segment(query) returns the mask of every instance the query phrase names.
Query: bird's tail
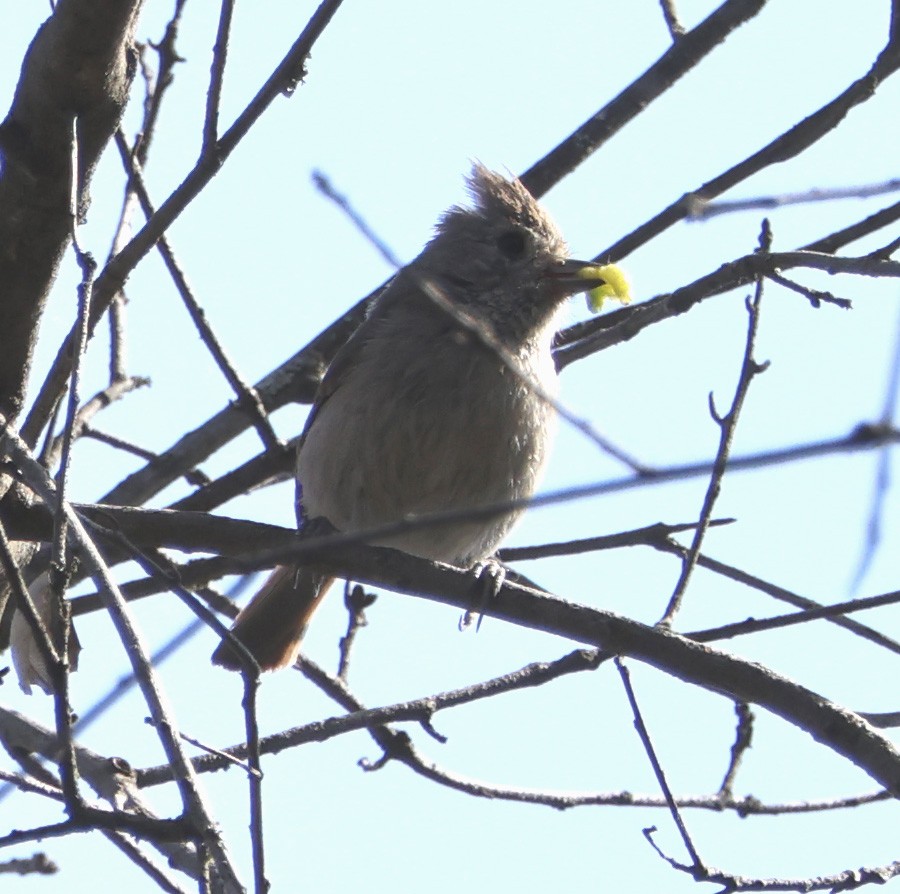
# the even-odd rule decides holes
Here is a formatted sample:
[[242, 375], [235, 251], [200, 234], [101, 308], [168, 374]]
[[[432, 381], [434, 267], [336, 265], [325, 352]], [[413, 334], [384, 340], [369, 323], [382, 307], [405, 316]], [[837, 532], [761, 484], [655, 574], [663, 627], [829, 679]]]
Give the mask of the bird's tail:
[[[231, 629], [232, 633], [254, 657], [263, 671], [279, 669], [293, 664], [298, 655], [300, 643], [312, 615], [334, 579], [297, 566], [278, 566], [237, 617]], [[212, 655], [212, 662], [229, 670], [240, 670], [242, 666], [236, 651], [226, 640], [222, 640]]]

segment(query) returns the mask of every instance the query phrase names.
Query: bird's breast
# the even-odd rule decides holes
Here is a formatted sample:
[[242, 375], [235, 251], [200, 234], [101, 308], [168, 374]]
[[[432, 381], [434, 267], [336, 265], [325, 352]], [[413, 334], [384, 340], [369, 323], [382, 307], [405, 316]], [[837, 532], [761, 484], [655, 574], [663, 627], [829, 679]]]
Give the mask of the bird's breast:
[[[447, 510], [468, 510], [532, 496], [546, 459], [554, 420], [545, 396], [556, 392], [556, 376], [547, 338], [527, 347], [514, 358], [521, 375], [508, 368], [492, 351], [467, 334], [451, 334], [428, 343], [418, 340], [369, 343], [316, 414], [298, 458], [297, 470], [305, 517], [323, 516], [341, 531], [358, 531]], [[463, 520], [439, 527], [411, 528], [400, 535], [376, 541], [427, 558], [466, 565], [490, 555], [520, 512], [515, 510], [490, 519]]]

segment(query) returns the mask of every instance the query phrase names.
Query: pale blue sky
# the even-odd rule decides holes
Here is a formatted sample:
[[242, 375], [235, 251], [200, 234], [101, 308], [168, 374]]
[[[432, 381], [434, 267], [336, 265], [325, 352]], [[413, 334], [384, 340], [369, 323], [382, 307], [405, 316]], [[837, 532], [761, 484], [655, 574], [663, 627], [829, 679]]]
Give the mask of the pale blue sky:
[[[273, 105], [212, 184], [171, 230], [172, 243], [217, 332], [247, 379], [258, 380], [391, 272], [309, 180], [313, 167], [326, 172], [402, 259], [414, 257], [442, 209], [463, 199], [463, 178], [473, 158], [517, 174], [528, 167], [650, 65], [670, 43], [657, 2], [558, 2], [348, 3], [313, 50], [306, 83]], [[563, 814], [533, 806], [474, 800], [416, 778], [400, 765], [364, 775], [355, 761], [379, 756], [374, 742], [361, 733], [265, 760], [269, 873], [275, 891], [514, 891], [531, 894], [549, 889], [685, 892], [696, 887], [652, 854], [640, 830], [655, 823], [667, 852], [684, 859], [676, 833], [663, 811], [581, 808]], [[591, 256], [682, 195], [759, 148], [861, 76], [886, 38], [887, 0], [832, 6], [797, 0], [773, 4], [545, 197], [576, 256]], [[854, 310], [811, 309], [801, 296], [768, 286], [756, 356], [773, 364], [754, 384], [735, 439], [737, 454], [838, 435], [879, 414], [898, 315], [897, 283], [801, 274], [796, 278], [854, 300]], [[607, 669], [438, 715], [444, 746], [411, 729], [424, 753], [450, 770], [498, 784], [559, 790], [657, 792], [615, 674]], [[724, 296], [564, 372], [562, 400], [614, 441], [650, 464], [711, 458], [719, 435], [706, 410], [708, 391], [726, 409], [737, 377], [746, 323], [743, 291]], [[708, 536], [707, 553], [824, 603], [846, 597], [868, 508], [876, 455], [860, 454], [728, 476], [716, 513], [739, 521]], [[461, 686], [565, 653], [573, 644], [487, 620], [479, 634], [459, 635], [454, 611], [386, 593], [372, 610], [356, 652], [351, 684], [371, 707]], [[222, 407], [231, 393], [195, 337], [157, 259], [151, 257], [129, 280], [129, 372], [153, 377], [154, 385], [103, 413], [97, 424], [159, 451]], [[709, 864], [746, 875], [803, 877], [896, 859], [897, 808], [884, 805], [858, 812], [751, 819], [688, 811], [696, 843]], [[730, 641], [725, 647], [772, 666], [831, 698], [864, 710], [895, 710], [896, 663], [832, 626]], [[636, 686], [677, 794], [713, 792], [722, 778], [733, 733], [732, 704], [632, 663]], [[897, 176], [899, 79], [799, 160], [764, 171], [726, 198], [878, 181]], [[634, 549], [526, 565], [526, 572], [558, 594], [650, 622], [659, 618], [680, 570], [674, 559]], [[868, 778], [782, 722], [758, 711], [756, 738], [736, 789], [772, 801], [841, 796], [876, 788]], [[213, 27], [205, 4], [188, 3], [178, 48], [182, 56], [146, 177], [157, 204], [181, 180], [196, 156]], [[745, 213], [677, 227], [625, 260], [638, 300], [674, 289], [755, 248], [760, 215]], [[532, 512], [510, 542], [533, 543], [697, 518], [706, 482], [697, 480]], [[204, 634], [162, 670], [179, 722], [191, 734], [221, 746], [242, 738], [238, 682], [207, 665], [214, 638]], [[304, 25], [313, 3], [238, 4], [221, 120], [231, 122]], [[151, 889], [97, 834], [44, 845], [65, 875], [6, 882], [14, 891]], [[682, 631], [782, 609], [759, 595], [698, 571], [678, 624]], [[84, 735], [86, 744], [142, 766], [161, 759], [141, 703], [129, 699]], [[73, 690], [77, 709], [85, 710], [127, 664], [105, 619], [90, 618], [78, 625], [85, 650]], [[785, 209], [772, 215], [776, 248], [793, 248], [889, 203], [876, 199]], [[264, 733], [339, 712], [294, 673], [267, 678], [260, 700]], [[562, 428], [545, 488], [617, 478], [626, 472], [573, 431]], [[22, 53], [47, 6], [4, 1], [0, 56], [0, 106], [8, 108]], [[245, 785], [237, 771], [203, 780], [240, 863], [248, 867]], [[137, 464], [87, 442], [74, 455], [74, 498], [93, 501]], [[117, 157], [109, 152], [99, 170], [85, 245], [105, 257], [121, 191]], [[43, 327], [37, 366], [45, 365], [73, 317], [76, 276], [67, 261]], [[336, 591], [316, 619], [306, 643], [309, 655], [332, 669], [345, 617]], [[228, 504], [227, 514], [291, 525], [293, 492], [286, 485]], [[897, 499], [888, 502], [883, 545], [861, 594], [897, 588]], [[135, 607], [149, 641], [158, 644], [189, 620], [182, 607], [162, 597]], [[53, 820], [26, 797], [0, 801], [3, 828]], [[2, 700], [50, 725], [52, 704], [41, 695], [25, 698], [8, 682]], [[259, 440], [248, 434], [203, 467], [215, 474], [257, 451]], [[144, 14], [139, 35], [158, 40], [171, 4], [153, 2]], [[304, 411], [292, 406], [274, 418], [285, 438], [299, 431]], [[896, 608], [861, 618], [897, 636], [900, 614]], [[86, 389], [102, 386], [106, 358], [98, 339]], [[683, 21], [692, 26], [716, 4], [680, 2]], [[862, 255], [897, 234], [883, 233], [850, 249]], [[182, 493], [180, 484], [155, 502], [162, 506]], [[172, 800], [152, 792], [162, 811]], [[576, 299], [572, 319], [588, 313]]]

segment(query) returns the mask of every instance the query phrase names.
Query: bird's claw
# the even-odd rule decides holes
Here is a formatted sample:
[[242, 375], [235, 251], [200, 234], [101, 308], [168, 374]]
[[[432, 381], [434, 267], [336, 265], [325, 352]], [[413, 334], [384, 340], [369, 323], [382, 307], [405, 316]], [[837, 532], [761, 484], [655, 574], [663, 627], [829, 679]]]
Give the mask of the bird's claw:
[[478, 590], [475, 605], [464, 613], [459, 622], [459, 628], [462, 632], [468, 629], [476, 618], [475, 624], [476, 632], [480, 630], [481, 624], [485, 613], [491, 601], [498, 596], [506, 577], [506, 569], [498, 560], [488, 559], [476, 563], [471, 570], [478, 584]]

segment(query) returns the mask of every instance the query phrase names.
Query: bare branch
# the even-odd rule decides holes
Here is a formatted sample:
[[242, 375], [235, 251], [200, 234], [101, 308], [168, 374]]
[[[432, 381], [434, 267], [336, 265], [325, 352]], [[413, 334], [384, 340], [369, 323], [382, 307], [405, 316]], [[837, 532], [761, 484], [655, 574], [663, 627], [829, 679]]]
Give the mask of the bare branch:
[[638, 704], [627, 667], [618, 655], [614, 661], [624, 686], [628, 701], [633, 713], [635, 727], [667, 804], [668, 808], [691, 859], [694, 870], [705, 873], [705, 866], [693, 842], [668, 783], [667, 779], [654, 747]]
[[52, 16], [42, 26], [29, 49], [11, 109], [0, 127], [0, 146], [5, 160], [0, 178], [0, 246], [0, 282], [4, 282], [4, 349], [0, 354], [0, 411], [7, 419], [16, 420], [21, 409], [36, 336], [46, 297], [72, 230], [69, 206], [72, 110], [77, 110], [79, 154], [78, 171], [79, 214], [86, 212], [92, 173], [123, 112], [134, 71], [133, 34], [142, 0], [61, 0]]
[[[765, 0], [727, 0], [695, 28], [685, 34], [645, 72], [572, 134], [521, 175], [520, 179], [534, 196], [539, 198], [592, 154], [605, 142], [639, 114], [650, 104], [702, 60], [734, 31], [758, 14], [765, 5]], [[610, 259], [615, 260], [622, 256], [609, 254]]]
[[[91, 309], [91, 326], [94, 327], [137, 264], [148, 254], [159, 238], [216, 175], [227, 158], [277, 96], [293, 90], [300, 78], [312, 47], [341, 4], [341, 0], [323, 0], [306, 27], [256, 96], [209, 152], [204, 154], [182, 183], [162, 204], [153, 216], [122, 250], [106, 264], [96, 281], [94, 302]], [[61, 347], [43, 388], [30, 411], [22, 432], [27, 443], [34, 443], [46, 422], [69, 370], [72, 339], [71, 334]]]
[[[659, 623], [670, 627], [679, 609], [701, 549], [723, 481], [737, 423], [753, 378], [765, 370], [767, 364], [759, 364], [753, 357], [758, 329], [764, 280], [760, 277], [757, 282], [754, 298], [746, 302], [748, 325], [745, 347], [738, 382], [730, 409], [724, 417], [719, 417], [713, 406], [713, 397], [710, 393], [710, 404], [713, 416], [719, 427], [720, 437], [712, 472], [703, 503], [698, 524], [694, 532], [691, 545], [682, 561], [682, 570], [664, 614]], [[760, 240], [759, 254], [768, 254], [772, 237], [768, 222], [764, 220]]]
[[888, 42], [868, 72], [850, 85], [837, 97], [802, 120], [758, 151], [674, 202], [649, 221], [621, 239], [601, 254], [604, 259], [615, 261], [625, 257], [679, 221], [691, 215], [697, 206], [701, 206], [767, 167], [796, 157], [838, 126], [854, 107], [871, 99], [878, 87], [900, 67], [900, 36], [893, 27]]
[[[228, 853], [197, 786], [195, 775], [182, 747], [176, 727], [126, 603], [94, 543], [88, 535], [76, 514], [67, 503], [64, 507], [67, 522], [82, 558], [105, 597], [106, 605], [139, 682], [143, 695], [160, 731], [160, 739], [168, 758], [178, 770], [177, 782], [187, 815], [214, 858], [217, 872], [221, 874], [227, 886], [236, 888], [240, 887]], [[46, 504], [55, 503], [55, 489], [44, 469], [34, 461], [21, 439], [9, 429], [4, 420], [6, 447], [15, 462]], [[107, 821], [93, 811], [82, 809], [82, 818], [73, 821], [73, 829], [82, 821], [105, 829]]]

